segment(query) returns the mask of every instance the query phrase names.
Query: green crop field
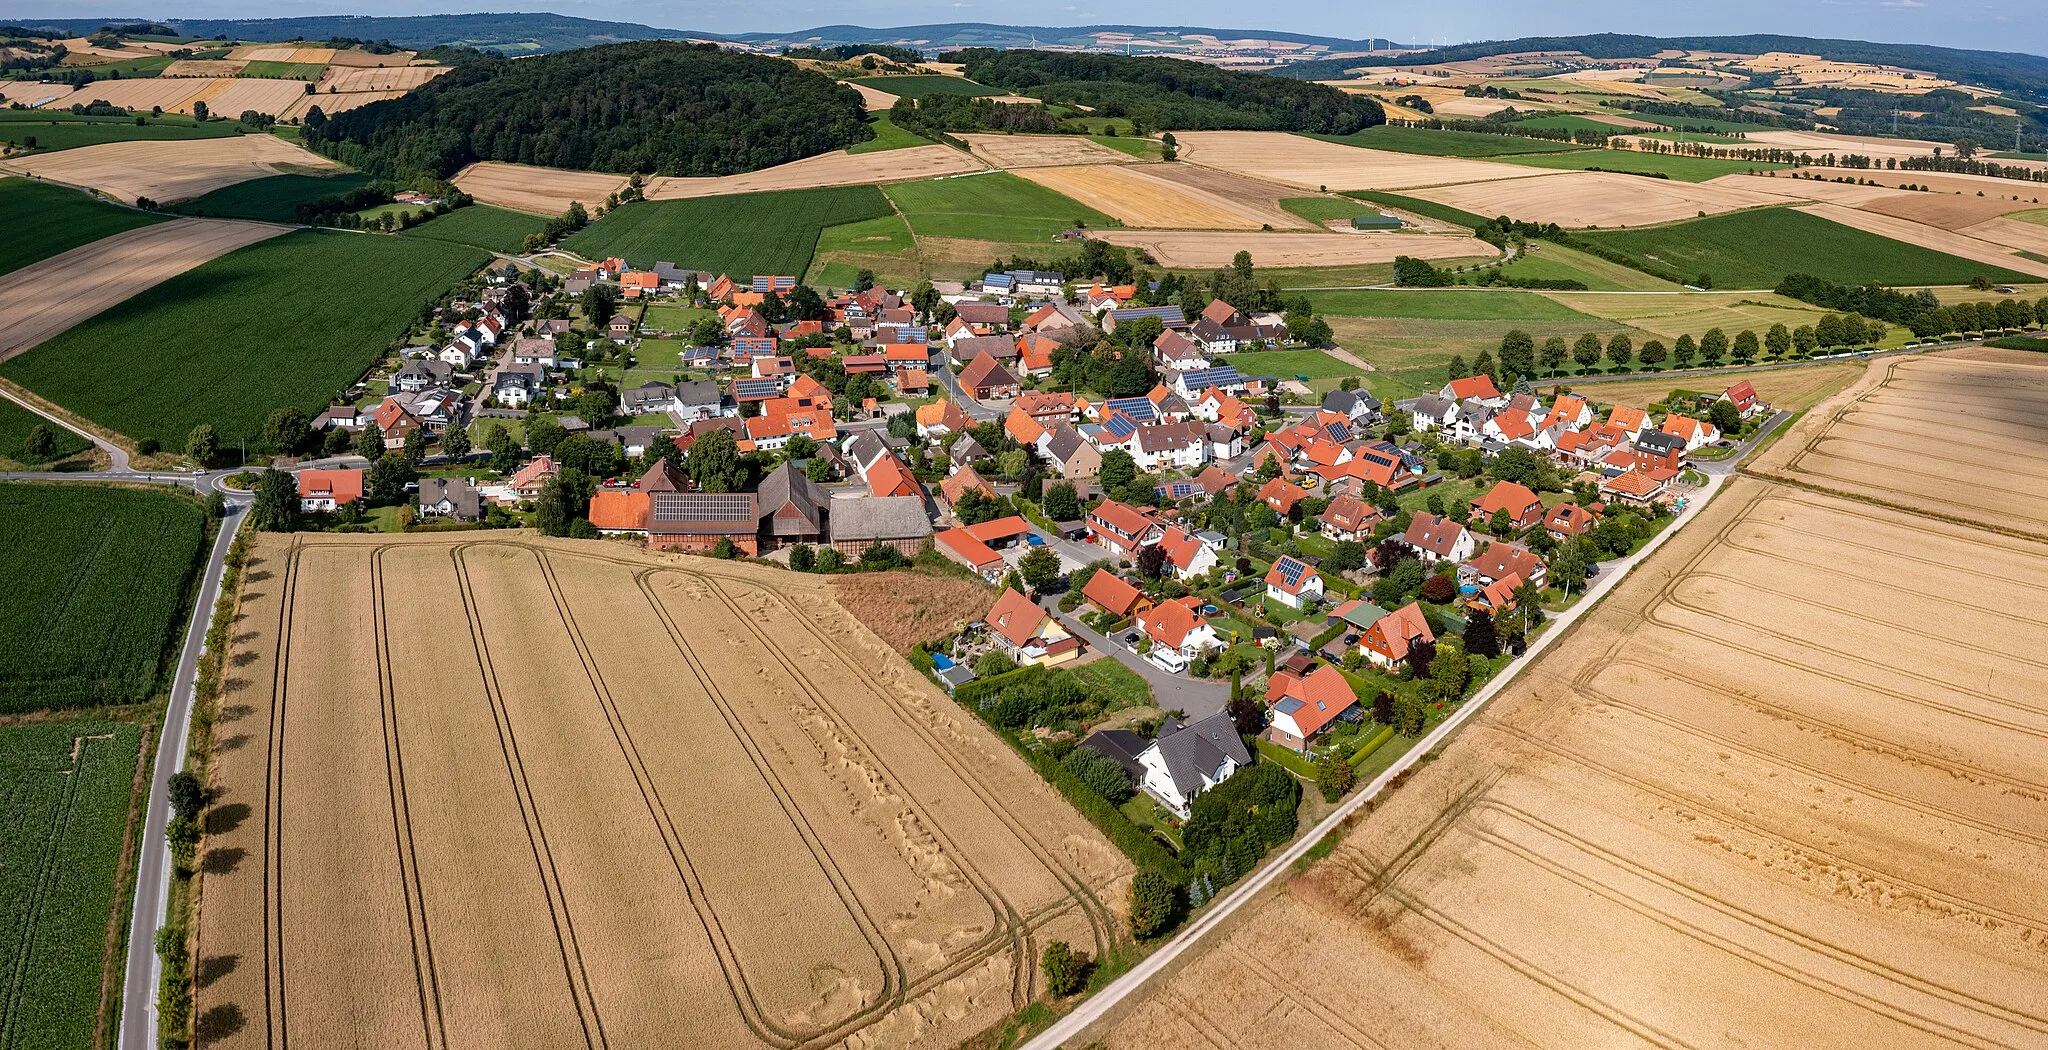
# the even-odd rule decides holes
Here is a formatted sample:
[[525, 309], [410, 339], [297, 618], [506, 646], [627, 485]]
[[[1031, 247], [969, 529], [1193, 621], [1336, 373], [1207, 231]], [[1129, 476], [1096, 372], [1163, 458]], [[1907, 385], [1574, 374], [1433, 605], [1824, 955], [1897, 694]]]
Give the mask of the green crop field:
[[981, 175], [895, 184], [885, 189], [917, 236], [1016, 242], [1046, 241], [1080, 221], [1091, 227], [1120, 225], [1114, 219], [1065, 196], [1005, 171]]
[[1312, 135], [1308, 137], [1355, 146], [1420, 155], [1450, 157], [1483, 158], [1568, 151], [1585, 148], [1570, 143], [1508, 135], [1497, 135], [1474, 132], [1378, 125], [1346, 136]]
[[261, 78], [317, 81], [327, 68], [324, 63], [299, 63], [272, 61], [251, 61], [244, 66], [240, 75]]
[[1287, 211], [1319, 225], [1329, 221], [1347, 221], [1352, 218], [1362, 216], [1376, 216], [1382, 214], [1377, 208], [1347, 200], [1328, 197], [1297, 197], [1283, 199], [1279, 203]]
[[351, 192], [369, 185], [373, 180], [371, 176], [359, 173], [342, 173], [328, 176], [281, 174], [230, 185], [177, 205], [174, 210], [184, 214], [246, 219], [282, 223], [297, 222], [297, 208], [301, 205]]
[[1153, 159], [1161, 156], [1161, 144], [1156, 141], [1144, 138], [1120, 134], [1114, 136], [1104, 135], [1092, 135], [1088, 136], [1091, 141], [1141, 159]]
[[134, 117], [88, 116], [61, 111], [25, 110], [0, 110], [0, 141], [40, 152], [46, 152], [119, 141], [184, 139], [226, 137], [234, 135], [240, 126], [231, 120], [202, 124], [181, 116], [143, 117], [139, 126]]
[[157, 438], [167, 449], [183, 449], [188, 432], [199, 423], [214, 424], [226, 448], [259, 433], [269, 412], [293, 404], [312, 414], [350, 383], [418, 317], [420, 310], [489, 259], [476, 249], [434, 240], [304, 229], [240, 249], [153, 287], [0, 366], [0, 374], [95, 422], [136, 439]]
[[127, 705], [149, 701], [162, 678], [202, 540], [205, 512], [195, 500], [160, 490], [145, 491], [79, 483], [0, 483], [0, 579], [8, 580], [9, 600], [0, 606], [0, 713], [47, 709]]
[[875, 186], [848, 187], [772, 192], [625, 204], [564, 241], [563, 246], [587, 258], [622, 257], [635, 267], [646, 268], [661, 260], [742, 278], [758, 274], [803, 276], [809, 266], [823, 228], [890, 215], [889, 202]]
[[1589, 149], [1567, 153], [1503, 157], [1504, 162], [1538, 167], [1571, 170], [1597, 169], [1635, 174], [1660, 174], [1679, 181], [1702, 182], [1725, 175], [1787, 168], [1791, 165], [1647, 153], [1629, 150], [1609, 150]]
[[0, 997], [0, 1037], [11, 1050], [64, 1050], [95, 1045], [105, 978], [119, 981], [120, 950], [108, 955], [108, 931], [122, 912], [124, 847], [142, 733], [135, 724], [95, 720], [42, 722], [0, 726], [0, 882]]
[[101, 202], [70, 188], [10, 177], [0, 179], [0, 275], [117, 233], [162, 221], [159, 216]]
[[1490, 219], [1487, 217], [1428, 200], [1380, 191], [1354, 190], [1342, 192], [1344, 196], [1410, 212], [1428, 218], [1476, 229]]
[[1582, 116], [1566, 114], [1547, 114], [1522, 118], [1514, 122], [1517, 126], [1549, 130], [1573, 132], [1585, 131], [1608, 135], [1624, 133], [1631, 129], [1616, 124]]
[[[91, 442], [67, 428], [50, 422], [9, 400], [0, 397], [0, 462], [10, 462], [40, 468], [41, 464], [61, 460], [91, 448]], [[42, 425], [52, 440], [52, 453], [45, 459], [31, 463], [25, 451], [25, 444], [30, 433], [38, 425]]]
[[807, 282], [832, 287], [850, 287], [861, 268], [873, 271], [879, 280], [893, 287], [914, 285], [922, 275], [913, 235], [901, 215], [892, 213], [883, 217], [824, 228], [821, 232]]
[[1579, 238], [1691, 278], [1703, 273], [1711, 276], [1716, 288], [1773, 288], [1787, 273], [1802, 272], [1845, 284], [1963, 284], [1980, 275], [1999, 281], [2028, 281], [2022, 274], [1872, 234], [1788, 208], [1769, 208], [1727, 214], [1660, 227], [1580, 233]]
[[1587, 253], [1549, 242], [1530, 242], [1525, 252], [1503, 268], [1504, 274], [1513, 278], [1581, 281], [1590, 291], [1676, 291], [1676, 286], [1659, 278]]
[[1359, 290], [1305, 292], [1318, 313], [1340, 316], [1461, 320], [1536, 321], [1565, 323], [1592, 322], [1596, 319], [1532, 292], [1513, 290]]
[[473, 204], [456, 210], [405, 231], [406, 236], [453, 242], [506, 254], [520, 254], [526, 235], [540, 232], [546, 221], [539, 217], [482, 204]]
[[911, 75], [907, 76], [883, 76], [852, 78], [849, 82], [903, 97], [915, 99], [931, 95], [992, 96], [1005, 93], [962, 78], [943, 75]]
[[877, 133], [875, 138], [849, 147], [848, 152], [852, 154], [870, 153], [931, 144], [930, 140], [921, 137], [894, 124], [886, 114], [870, 116], [867, 123]]
[[90, 71], [97, 79], [146, 78], [157, 76], [174, 60], [167, 56], [124, 59], [107, 63], [78, 67]]
[[1306, 374], [1311, 380], [1339, 378], [1359, 374], [1358, 369], [1337, 360], [1321, 350], [1299, 349], [1248, 352], [1221, 356], [1217, 363], [1234, 365], [1246, 376], [1273, 376], [1284, 380]]

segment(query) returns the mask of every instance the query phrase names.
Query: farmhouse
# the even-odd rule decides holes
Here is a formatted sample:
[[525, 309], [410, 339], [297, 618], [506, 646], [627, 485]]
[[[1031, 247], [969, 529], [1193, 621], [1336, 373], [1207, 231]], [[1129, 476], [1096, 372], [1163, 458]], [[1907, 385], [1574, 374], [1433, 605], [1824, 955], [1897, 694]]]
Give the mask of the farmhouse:
[[966, 528], [952, 528], [934, 534], [934, 547], [943, 556], [975, 572], [990, 583], [1000, 581], [1008, 566], [1000, 553], [989, 546]]
[[892, 547], [906, 557], [915, 557], [932, 543], [933, 530], [923, 497], [917, 495], [879, 496], [862, 498], [838, 499], [831, 503], [831, 539], [833, 547], [848, 558], [858, 558], [871, 546], [877, 543]]
[[980, 400], [1017, 397], [1020, 387], [1017, 377], [985, 350], [974, 358], [960, 373], [959, 384], [968, 395]]
[[420, 481], [417, 502], [422, 517], [441, 517], [456, 521], [475, 521], [482, 515], [481, 498], [476, 488], [466, 479], [427, 478]]

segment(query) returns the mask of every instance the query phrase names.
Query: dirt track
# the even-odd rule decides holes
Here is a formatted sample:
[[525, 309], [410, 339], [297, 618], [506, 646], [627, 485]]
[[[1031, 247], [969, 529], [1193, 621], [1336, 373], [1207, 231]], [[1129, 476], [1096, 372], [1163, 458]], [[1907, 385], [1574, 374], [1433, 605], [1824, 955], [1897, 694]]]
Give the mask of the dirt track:
[[[1121, 1021], [1106, 1045], [1123, 1048], [1752, 1047], [1852, 1048], [2033, 1047], [2048, 1039], [2043, 942], [2048, 936], [2048, 694], [2048, 622], [2031, 596], [2048, 583], [2048, 545], [1767, 481], [1739, 477], [1674, 541], [1359, 825], [1331, 855], [1264, 902]], [[1992, 416], [1948, 438], [1970, 458], [2024, 442], [2036, 427], [2002, 405], [2001, 381], [2048, 372], [2034, 356], [1982, 353], [1879, 364], [1859, 387], [1815, 410], [1772, 451], [1797, 450], [1901, 387], [1887, 371], [1930, 386], [1928, 405]], [[2011, 484], [1975, 489], [1976, 512], [2005, 507]], [[1300, 959], [1320, 973], [1361, 979], [1308, 979]]]
[[269, 175], [289, 173], [319, 174], [340, 169], [333, 161], [270, 134], [253, 134], [224, 138], [185, 140], [149, 140], [107, 143], [18, 158], [0, 165], [3, 169], [22, 172], [73, 185], [92, 188], [131, 203], [141, 195], [165, 204], [197, 197], [218, 188]]
[[823, 582], [769, 569], [507, 534], [478, 544], [472, 537], [265, 537], [250, 575], [217, 780], [225, 809], [248, 815], [206, 843], [246, 859], [206, 878], [201, 959], [238, 959], [200, 990], [200, 1010], [234, 1008], [247, 1023], [218, 1046], [553, 1047], [948, 1047], [1035, 996], [1037, 948], [1056, 935], [1095, 953], [1117, 934], [1127, 862], [1019, 760], [850, 618]]

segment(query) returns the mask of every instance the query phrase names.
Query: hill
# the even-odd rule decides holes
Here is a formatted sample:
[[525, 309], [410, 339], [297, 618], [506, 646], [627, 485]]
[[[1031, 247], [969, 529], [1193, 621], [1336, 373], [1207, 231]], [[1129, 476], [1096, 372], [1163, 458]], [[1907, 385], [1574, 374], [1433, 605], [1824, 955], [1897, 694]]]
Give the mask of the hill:
[[[404, 48], [422, 50], [450, 44], [497, 51], [514, 56], [552, 52], [618, 42], [655, 39], [719, 40], [719, 35], [653, 27], [632, 23], [601, 21], [544, 13], [480, 13], [390, 17], [338, 15], [261, 19], [171, 19], [166, 21], [186, 35], [205, 38], [270, 41], [323, 40], [338, 37], [390, 42]], [[110, 19], [23, 19], [31, 25], [63, 29], [73, 33], [90, 33]]]
[[1126, 117], [1155, 129], [1301, 131], [1344, 136], [1385, 121], [1379, 102], [1321, 85], [1228, 70], [1174, 58], [977, 48], [946, 54], [945, 59], [962, 64], [964, 75], [975, 82], [1055, 104], [1087, 105], [1097, 116]]
[[1224, 29], [1191, 26], [1097, 25], [1052, 27], [999, 25], [984, 23], [942, 23], [910, 26], [875, 28], [852, 25], [832, 25], [785, 33], [762, 32], [734, 34], [729, 39], [757, 46], [826, 46], [845, 43], [888, 43], [917, 47], [928, 51], [971, 47], [1034, 48], [1049, 45], [1080, 47], [1104, 47], [1104, 35], [1133, 38], [1130, 45], [1141, 51], [1153, 48], [1177, 50], [1212, 39], [1223, 42], [1268, 41], [1321, 46], [1336, 50], [1366, 50], [1366, 41], [1265, 29]]
[[496, 160], [571, 169], [684, 176], [716, 176], [751, 171], [843, 148], [871, 137], [860, 95], [826, 77], [777, 59], [721, 52], [712, 46], [649, 41], [592, 47], [516, 61], [492, 59], [464, 66], [403, 97], [306, 124], [306, 144], [354, 167], [391, 178], [448, 178], [473, 161]]

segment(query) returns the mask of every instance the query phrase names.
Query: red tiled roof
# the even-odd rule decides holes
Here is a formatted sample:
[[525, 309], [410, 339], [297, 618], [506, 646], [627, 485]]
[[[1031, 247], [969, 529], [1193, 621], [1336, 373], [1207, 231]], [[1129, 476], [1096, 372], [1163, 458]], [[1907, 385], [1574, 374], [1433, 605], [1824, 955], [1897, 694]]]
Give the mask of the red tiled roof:
[[1049, 617], [1042, 609], [1034, 604], [1023, 594], [1007, 587], [985, 618], [989, 627], [1015, 647], [1022, 647], [1039, 634], [1039, 628]]
[[1325, 664], [1303, 677], [1286, 671], [1277, 671], [1270, 680], [1265, 700], [1271, 705], [1290, 698], [1301, 701], [1301, 706], [1288, 714], [1306, 738], [1313, 735], [1357, 703], [1357, 696], [1349, 682], [1337, 668]]
[[934, 537], [934, 542], [955, 552], [968, 564], [979, 570], [985, 570], [1001, 562], [1001, 555], [973, 536], [965, 528], [955, 528], [939, 532]]
[[1482, 374], [1452, 381], [1447, 384], [1452, 399], [1461, 401], [1468, 399], [1491, 400], [1499, 398], [1500, 394], [1490, 375]]
[[1371, 625], [1361, 638], [1361, 643], [1373, 649], [1389, 659], [1399, 661], [1407, 658], [1412, 640], [1417, 639], [1434, 642], [1435, 638], [1418, 604], [1412, 602], [1389, 613]]
[[1143, 595], [1139, 588], [1106, 569], [1093, 573], [1083, 591], [1083, 597], [1109, 612], [1119, 616], [1127, 614]]
[[592, 494], [587, 516], [592, 525], [602, 530], [646, 531], [651, 499], [650, 493], [634, 490], [621, 490], [601, 489]]
[[301, 498], [331, 498], [338, 504], [351, 503], [362, 498], [364, 491], [364, 470], [357, 468], [303, 469], [297, 476], [299, 494]]

